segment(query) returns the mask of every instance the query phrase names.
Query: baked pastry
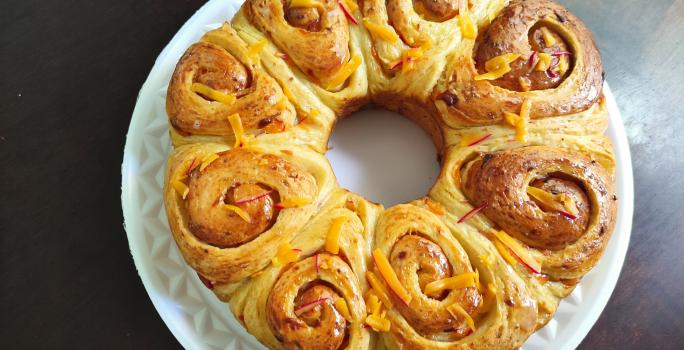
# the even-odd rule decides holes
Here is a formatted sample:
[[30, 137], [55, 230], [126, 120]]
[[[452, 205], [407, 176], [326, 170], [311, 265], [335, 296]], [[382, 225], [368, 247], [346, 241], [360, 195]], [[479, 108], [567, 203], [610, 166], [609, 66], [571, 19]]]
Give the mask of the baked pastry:
[[[565, 8], [549, 0], [430, 0], [364, 0], [247, 0], [231, 22], [207, 33], [181, 57], [168, 87], [167, 106], [174, 149], [169, 157], [163, 196], [171, 231], [185, 260], [254, 337], [271, 349], [465, 349], [516, 348], [552, 318], [559, 303], [598, 262], [614, 229], [618, 200], [614, 188], [615, 160], [610, 142], [603, 134], [609, 120], [601, 91], [603, 84], [601, 59], [588, 29]], [[418, 123], [432, 137], [443, 167], [438, 180], [425, 197], [386, 209], [339, 187], [324, 153], [334, 123], [370, 102], [397, 112]]]

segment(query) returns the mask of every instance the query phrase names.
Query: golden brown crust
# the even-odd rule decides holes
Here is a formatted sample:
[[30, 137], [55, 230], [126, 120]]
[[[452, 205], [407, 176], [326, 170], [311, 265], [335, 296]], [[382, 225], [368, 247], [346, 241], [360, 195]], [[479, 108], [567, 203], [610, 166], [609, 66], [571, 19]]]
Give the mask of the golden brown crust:
[[[357, 10], [346, 0], [248, 0], [232, 20], [188, 49], [175, 71], [167, 97], [172, 139], [177, 147], [170, 156], [163, 195], [171, 230], [184, 258], [219, 299], [227, 302], [241, 324], [262, 343], [271, 349], [469, 349], [516, 348], [553, 316], [558, 304], [599, 260], [614, 227], [617, 204], [613, 188], [615, 163], [610, 142], [601, 134], [607, 125], [607, 111], [601, 97], [601, 62], [589, 32], [576, 17], [551, 1], [363, 0]], [[371, 101], [417, 122], [434, 140], [443, 169], [428, 197], [385, 209], [339, 187], [323, 154], [335, 122]], [[489, 72], [488, 61], [513, 50], [523, 56], [512, 61], [510, 71], [494, 81], [474, 81], [474, 76]], [[555, 71], [529, 70], [530, 52], [554, 55]], [[238, 101], [225, 107], [202, 91], [193, 91], [193, 82], [223, 94], [234, 93]], [[235, 144], [228, 113], [238, 112], [246, 134]], [[514, 113], [524, 124], [500, 124], [503, 112]], [[466, 286], [431, 289], [455, 278]], [[288, 118], [255, 118], [275, 109]], [[523, 100], [532, 103], [528, 119], [521, 109]], [[377, 258], [384, 256], [390, 267], [380, 269]], [[197, 131], [193, 117], [209, 129]], [[347, 19], [341, 6], [349, 7]]]
[[[601, 58], [591, 34], [581, 21], [562, 6], [548, 0], [517, 1], [510, 3], [479, 36], [476, 43], [464, 43], [462, 55], [456, 56], [450, 64], [453, 68], [446, 72], [445, 80], [436, 90], [433, 98], [440, 113], [447, 123], [454, 126], [498, 123], [502, 121], [504, 111], [518, 113], [524, 100], [529, 99], [532, 103], [530, 118], [542, 118], [576, 113], [587, 109], [598, 101], [603, 83]], [[483, 80], [475, 81], [474, 77], [482, 72], [485, 60], [507, 53], [520, 54], [521, 58], [513, 62], [511, 72], [504, 76], [502, 82]], [[534, 50], [554, 54], [552, 65], [569, 58], [569, 70], [557, 77], [550, 77], [548, 71], [536, 72], [528, 63]], [[548, 46], [540, 43], [540, 27], [546, 27], [556, 39], [556, 44]], [[519, 88], [512, 89], [519, 76], [527, 78], [532, 82], [531, 91], [526, 92]], [[533, 70], [528, 74], [522, 74], [526, 70]]]

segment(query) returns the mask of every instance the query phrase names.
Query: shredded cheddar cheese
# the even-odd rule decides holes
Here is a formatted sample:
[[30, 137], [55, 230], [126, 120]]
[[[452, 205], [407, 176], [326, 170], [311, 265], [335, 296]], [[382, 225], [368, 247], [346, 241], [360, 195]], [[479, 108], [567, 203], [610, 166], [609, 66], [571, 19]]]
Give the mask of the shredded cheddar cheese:
[[286, 265], [290, 263], [295, 262], [299, 259], [299, 256], [301, 251], [297, 249], [293, 249], [289, 243], [285, 243], [279, 247], [276, 256], [272, 258], [272, 262], [274, 266], [281, 266]]
[[570, 196], [564, 193], [555, 194], [555, 195], [537, 187], [528, 186], [526, 190], [527, 194], [543, 204], [545, 206], [553, 210], [564, 211], [574, 215], [578, 215], [578, 210], [574, 201]]
[[554, 45], [556, 43], [556, 39], [555, 38], [547, 27], [542, 27], [540, 28], [542, 35], [543, 39], [546, 46], [546, 47], [550, 47]]
[[508, 112], [504, 112], [504, 119], [506, 123], [512, 126], [516, 129], [516, 139], [521, 142], [525, 142], [527, 134], [527, 124], [529, 120], [529, 116], [531, 107], [531, 100], [525, 99], [521, 106], [521, 110], [519, 115], [512, 113]]
[[476, 287], [477, 283], [477, 274], [474, 272], [470, 272], [468, 273], [464, 273], [457, 276], [447, 278], [431, 282], [426, 285], [424, 293], [429, 296], [438, 296], [445, 290], [451, 290], [460, 289], [468, 287]]
[[227, 209], [233, 212], [241, 218], [247, 223], [251, 223], [251, 219], [248, 213], [246, 212], [242, 209], [237, 206], [229, 204], [224, 204], [223, 203], [222, 208]]
[[353, 12], [359, 9], [359, 8], [356, 2], [352, 0], [343, 0], [343, 2], [350, 11]]
[[343, 224], [347, 221], [347, 217], [339, 217], [334, 219], [333, 218], [326, 240], [325, 247], [326, 251], [332, 254], [339, 254], [339, 239], [341, 231]]
[[507, 53], [492, 58], [488, 60], [485, 64], [485, 69], [487, 73], [477, 75], [473, 78], [477, 81], [482, 80], [494, 80], [500, 78], [511, 70], [510, 64], [516, 60], [521, 56], [519, 53]]
[[472, 318], [458, 303], [455, 303], [447, 307], [447, 311], [455, 318], [458, 319], [459, 317], [463, 318], [470, 329], [474, 331], [476, 330], [475, 325], [475, 324]]
[[477, 28], [474, 23], [469, 11], [459, 11], [459, 17], [458, 21], [462, 36], [466, 39], [475, 39], [477, 36]]
[[393, 303], [389, 297], [389, 293], [385, 287], [376, 275], [370, 271], [366, 271], [366, 277], [374, 292], [377, 296], [388, 309], [390, 309], [393, 307]]
[[361, 58], [357, 55], [355, 55], [336, 72], [326, 85], [326, 89], [332, 89], [341, 85], [357, 70], [361, 63]]
[[400, 40], [398, 36], [395, 32], [384, 25], [378, 24], [372, 22], [367, 18], [363, 18], [363, 23], [366, 28], [370, 33], [379, 38], [391, 43], [395, 43]]
[[538, 62], [535, 68], [536, 71], [547, 71], [550, 66], [552, 58], [552, 56], [546, 53], [540, 52], [537, 56], [539, 57]]
[[228, 117], [229, 122], [233, 130], [235, 138], [235, 143], [234, 147], [236, 148], [240, 147], [244, 133], [242, 122], [238, 113], [236, 113]]
[[191, 90], [196, 93], [203, 95], [212, 100], [222, 103], [226, 105], [231, 105], [235, 102], [236, 98], [235, 94], [228, 94], [221, 92], [201, 83], [193, 83], [191, 86]]
[[291, 0], [290, 3], [290, 7], [297, 8], [316, 8], [320, 10], [322, 13], [325, 9], [324, 6], [321, 2], [314, 0]]
[[293, 199], [283, 201], [279, 203], [276, 204], [276, 207], [281, 209], [299, 207], [306, 205], [311, 203], [311, 200], [306, 198], [291, 198]]
[[507, 247], [517, 256], [519, 260], [531, 270], [536, 273], [541, 273], [541, 263], [540, 263], [534, 259], [527, 249], [503, 231], [495, 231], [494, 234], [497, 238], [502, 243]]
[[347, 321], [351, 321], [352, 320], [351, 316], [349, 312], [348, 306], [344, 298], [338, 298], [334, 303], [334, 305], [337, 310]]
[[382, 305], [379, 298], [376, 293], [371, 290], [368, 294], [366, 300], [366, 304], [368, 308], [370, 314], [379, 314]]
[[187, 185], [180, 181], [180, 180], [175, 179], [171, 181], [171, 183], [172, 187], [181, 195], [182, 199], [186, 198], [189, 192], [189, 189]]
[[391, 290], [401, 299], [404, 304], [408, 305], [412, 299], [412, 297], [401, 284], [394, 270], [391, 266], [387, 258], [380, 249], [376, 248], [372, 253], [373, 259], [378, 270], [385, 281]]
[[391, 324], [389, 320], [380, 315], [372, 314], [367, 317], [365, 322], [375, 331], [378, 332], [387, 332], [390, 330]]
[[569, 59], [564, 57], [559, 57], [559, 63], [557, 67], [558, 71], [559, 74], [562, 75], [566, 73], [569, 67]]

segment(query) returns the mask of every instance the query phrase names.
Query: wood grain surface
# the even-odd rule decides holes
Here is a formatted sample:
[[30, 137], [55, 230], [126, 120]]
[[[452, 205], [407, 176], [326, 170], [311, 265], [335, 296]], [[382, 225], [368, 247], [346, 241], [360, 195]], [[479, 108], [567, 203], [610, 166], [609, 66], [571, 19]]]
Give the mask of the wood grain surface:
[[[0, 283], [0, 349], [74, 348], [79, 349], [171, 349], [180, 347], [157, 314], [141, 284], [128, 249], [120, 204], [120, 167], [125, 137], [137, 94], [159, 52], [181, 26], [204, 2], [200, 1], [101, 1], [66, 1], [5, 0], [0, 11], [0, 187]], [[592, 28], [605, 62], [607, 79], [617, 98], [629, 134], [634, 166], [636, 197], [633, 233], [623, 270], [611, 300], [580, 349], [684, 349], [684, 105], [684, 1], [570, 0], [563, 2]]]

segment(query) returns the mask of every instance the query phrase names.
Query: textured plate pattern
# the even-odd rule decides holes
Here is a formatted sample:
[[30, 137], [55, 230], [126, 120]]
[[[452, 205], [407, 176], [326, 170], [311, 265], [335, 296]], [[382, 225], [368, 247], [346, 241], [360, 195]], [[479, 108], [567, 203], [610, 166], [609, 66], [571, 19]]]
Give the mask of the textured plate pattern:
[[[199, 38], [204, 32], [218, 27], [222, 21], [230, 19], [240, 6], [240, 1], [213, 0], [208, 2], [185, 24], [159, 56], [139, 95], [128, 133], [122, 168], [122, 204], [130, 247], [137, 269], [153, 303], [164, 321], [182, 345], [190, 349], [264, 349], [234, 318], [225, 304], [219, 302], [212, 293], [205, 288], [196, 275], [184, 262], [171, 236], [162, 202], [162, 189], [166, 157], [170, 149], [165, 103], [166, 87], [177, 61], [188, 46]], [[525, 350], [548, 349], [574, 349], [595, 322], [613, 290], [624, 259], [631, 229], [633, 194], [631, 162], [624, 130], [612, 95], [606, 85], [606, 95], [611, 116], [608, 134], [615, 146], [618, 163], [616, 188], [621, 200], [616, 231], [601, 261], [595, 269], [586, 276], [570, 297], [562, 301], [554, 318], [548, 325], [533, 335], [524, 345]]]

